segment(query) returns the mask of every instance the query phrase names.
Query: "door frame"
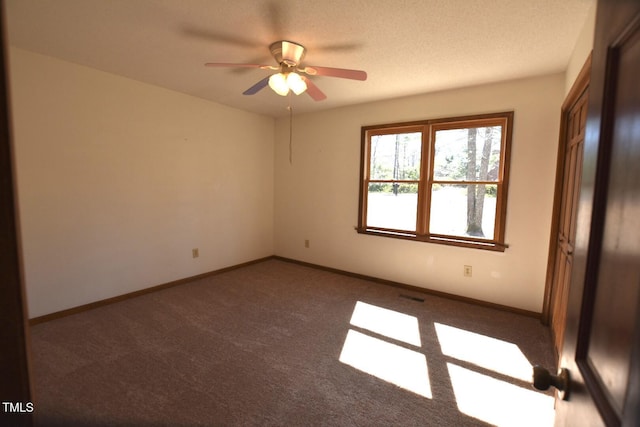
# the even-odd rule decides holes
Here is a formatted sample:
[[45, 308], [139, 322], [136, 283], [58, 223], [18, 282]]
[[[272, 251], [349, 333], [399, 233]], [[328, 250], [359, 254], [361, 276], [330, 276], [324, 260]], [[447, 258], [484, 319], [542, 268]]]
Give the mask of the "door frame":
[[[15, 162], [11, 131], [11, 120], [9, 96], [8, 53], [6, 34], [4, 1], [0, 0], [0, 176], [0, 349], [0, 373], [2, 377], [0, 384], [0, 400], [4, 402], [22, 403], [22, 407], [31, 400], [32, 388], [29, 375], [29, 331], [22, 268], [16, 197], [15, 176]], [[32, 413], [6, 413], [3, 406], [0, 410], [0, 420], [16, 426], [32, 426]]]
[[563, 191], [563, 180], [565, 165], [565, 151], [567, 143], [567, 129], [569, 118], [569, 111], [578, 100], [582, 94], [589, 86], [591, 73], [592, 53], [590, 53], [587, 58], [574, 82], [563, 103], [561, 109], [561, 117], [557, 155], [556, 173], [551, 227], [549, 241], [549, 246], [546, 275], [544, 296], [541, 320], [544, 325], [549, 326], [551, 321], [553, 303], [552, 299], [553, 293], [553, 282], [555, 270], [555, 261], [557, 253], [557, 235], [559, 230], [560, 218], [560, 212], [562, 203]]

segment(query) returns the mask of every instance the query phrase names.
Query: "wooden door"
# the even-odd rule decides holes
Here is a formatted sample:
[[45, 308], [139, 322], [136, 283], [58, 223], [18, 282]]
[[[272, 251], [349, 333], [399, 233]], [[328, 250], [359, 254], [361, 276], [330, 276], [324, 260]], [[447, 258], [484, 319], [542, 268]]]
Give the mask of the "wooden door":
[[586, 125], [588, 93], [588, 85], [591, 63], [588, 59], [563, 107], [560, 146], [558, 169], [561, 177], [559, 194], [557, 195], [554, 212], [556, 218], [553, 234], [553, 246], [549, 254], [554, 260], [551, 275], [551, 327], [555, 345], [556, 355], [560, 354], [564, 337], [569, 286], [571, 275], [576, 232], [576, 219], [577, 205], [581, 179], [584, 137]]
[[560, 365], [570, 371], [572, 388], [567, 401], [557, 401], [556, 426], [640, 426], [640, 122], [640, 2], [621, 0], [600, 0], [598, 4], [587, 125], [584, 147], [584, 162], [578, 212], [577, 228], [564, 343]]

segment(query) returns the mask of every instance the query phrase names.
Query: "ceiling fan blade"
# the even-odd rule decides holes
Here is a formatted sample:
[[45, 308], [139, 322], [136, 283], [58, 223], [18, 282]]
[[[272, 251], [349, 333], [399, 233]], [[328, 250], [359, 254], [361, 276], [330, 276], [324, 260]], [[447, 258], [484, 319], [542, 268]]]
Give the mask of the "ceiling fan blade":
[[337, 68], [314, 66], [308, 66], [300, 70], [310, 75], [315, 75], [344, 78], [363, 81], [367, 79], [367, 75], [366, 71]]
[[304, 76], [301, 76], [302, 78], [305, 82], [307, 86], [307, 90], [306, 91], [309, 95], [313, 99], [316, 101], [321, 101], [325, 99], [326, 99], [326, 95], [314, 84], [311, 80]]
[[286, 8], [278, 1], [273, 0], [266, 3], [261, 15], [265, 17], [271, 34], [270, 35], [276, 39], [282, 39], [283, 34], [288, 27], [285, 16]]
[[186, 35], [193, 38], [198, 38], [208, 42], [223, 43], [237, 46], [245, 48], [251, 48], [253, 49], [262, 47], [262, 43], [258, 40], [252, 40], [241, 36], [222, 33], [208, 27], [201, 27], [183, 26], [180, 31]]
[[251, 68], [272, 69], [277, 69], [277, 67], [269, 66], [271, 65], [255, 64], [232, 63], [205, 63], [204, 65], [208, 67], [228, 67], [247, 68]]
[[243, 95], [253, 95], [268, 85], [269, 79], [272, 76], [269, 76], [261, 80], [245, 91], [244, 90]]

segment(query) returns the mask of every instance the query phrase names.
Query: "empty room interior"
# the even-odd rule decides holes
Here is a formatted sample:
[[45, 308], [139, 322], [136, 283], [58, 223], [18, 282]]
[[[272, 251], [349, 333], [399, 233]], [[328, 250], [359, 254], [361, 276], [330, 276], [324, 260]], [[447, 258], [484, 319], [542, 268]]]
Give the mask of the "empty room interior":
[[[562, 109], [594, 46], [596, 1], [333, 1], [9, 0], [5, 1], [6, 53], [22, 274], [28, 318], [33, 415], [37, 425], [554, 425], [554, 390], [538, 391], [531, 386], [532, 367], [539, 364], [554, 373], [558, 366], [557, 334], [550, 329], [550, 240], [553, 232]], [[284, 97], [277, 93], [271, 75], [302, 77], [302, 94], [291, 83]]]

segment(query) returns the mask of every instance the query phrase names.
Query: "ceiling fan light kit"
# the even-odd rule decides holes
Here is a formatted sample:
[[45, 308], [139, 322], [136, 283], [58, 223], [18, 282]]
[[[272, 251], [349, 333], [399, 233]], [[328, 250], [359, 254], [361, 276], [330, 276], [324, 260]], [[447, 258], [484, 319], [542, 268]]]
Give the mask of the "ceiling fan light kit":
[[285, 40], [272, 43], [269, 47], [270, 52], [279, 65], [277, 66], [254, 64], [214, 63], [206, 63], [205, 66], [214, 67], [232, 67], [255, 68], [274, 70], [278, 70], [279, 72], [261, 80], [243, 93], [245, 95], [253, 95], [268, 85], [273, 91], [282, 96], [288, 95], [290, 91], [297, 95], [307, 92], [316, 102], [326, 99], [326, 95], [307, 77], [302, 74], [343, 78], [364, 81], [368, 77], [365, 71], [326, 67], [310, 66], [302, 67], [300, 64], [306, 53], [306, 49], [300, 44]]
[[281, 73], [277, 73], [272, 75], [269, 79], [268, 83], [272, 90], [278, 94], [278, 95], [285, 96], [289, 93], [289, 88], [287, 84], [285, 75]]
[[294, 72], [290, 72], [286, 73], [281, 73], [273, 74], [269, 79], [269, 85], [278, 95], [285, 96], [291, 91], [297, 95], [299, 95], [307, 90], [307, 85], [300, 75]]
[[288, 74], [286, 79], [289, 87], [297, 96], [304, 92], [307, 88], [306, 84], [299, 74], [295, 73], [296, 72], [292, 72]]

